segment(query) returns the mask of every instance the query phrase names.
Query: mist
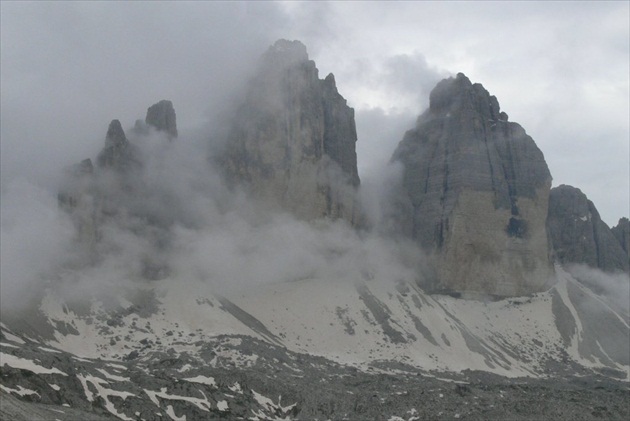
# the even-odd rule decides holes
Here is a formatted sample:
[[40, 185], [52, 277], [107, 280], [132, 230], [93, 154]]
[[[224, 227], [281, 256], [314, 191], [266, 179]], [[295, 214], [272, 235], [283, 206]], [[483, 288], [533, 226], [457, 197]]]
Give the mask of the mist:
[[[52, 192], [26, 182], [10, 182], [2, 197], [2, 260], [10, 263], [2, 266], [3, 311], [20, 310], [32, 305], [31, 301], [50, 289], [67, 301], [88, 302], [94, 298], [107, 301], [114, 296], [123, 296], [156, 283], [193, 288], [204, 285], [217, 294], [262, 287], [274, 283], [313, 279], [323, 279], [347, 282], [374, 280], [381, 282], [418, 281], [421, 253], [413, 242], [384, 235], [384, 198], [390, 185], [401, 178], [401, 169], [385, 160], [372, 168], [358, 192], [369, 228], [358, 230], [341, 220], [303, 221], [249, 196], [238, 187], [228, 187], [212, 155], [221, 150], [223, 137], [232, 122], [216, 118], [192, 130], [182, 130], [175, 140], [152, 128], [143, 132], [127, 126], [125, 132], [142, 167], [123, 173], [97, 167], [91, 181], [81, 188], [85, 193], [79, 200], [88, 202], [87, 213], [79, 207], [67, 213], [57, 201], [56, 191], [73, 188], [72, 167], [58, 170], [67, 175]], [[382, 142], [400, 128], [400, 124], [385, 125], [373, 140]], [[92, 226], [96, 226], [95, 233], [84, 234]], [[237, 103], [240, 93], [236, 91], [232, 103]]]
[[591, 289], [597, 294], [605, 298], [607, 302], [611, 304], [616, 311], [624, 316], [628, 324], [630, 315], [630, 278], [628, 274], [620, 272], [618, 273], [607, 273], [595, 268], [590, 267], [582, 264], [572, 264], [565, 267], [572, 276]]

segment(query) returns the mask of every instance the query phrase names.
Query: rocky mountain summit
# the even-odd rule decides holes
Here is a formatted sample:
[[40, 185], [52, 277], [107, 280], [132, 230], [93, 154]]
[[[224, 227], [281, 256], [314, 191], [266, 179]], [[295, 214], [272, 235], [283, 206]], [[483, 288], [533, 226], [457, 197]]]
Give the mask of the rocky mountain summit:
[[288, 210], [300, 219], [311, 220], [323, 217], [344, 219], [351, 223], [358, 223], [358, 212], [355, 191], [359, 183], [355, 145], [357, 138], [353, 109], [348, 106], [345, 99], [339, 94], [332, 74], [321, 80], [314, 62], [308, 58], [306, 47], [298, 41], [278, 40], [262, 57], [258, 71], [250, 83], [246, 99], [237, 111], [224, 153], [220, 160], [230, 182], [244, 187], [253, 195], [271, 206]]
[[403, 163], [403, 210], [399, 218], [402, 230], [416, 240], [432, 258], [432, 272], [426, 284], [429, 290], [470, 296], [481, 295], [508, 296], [521, 295], [543, 290], [553, 275], [545, 225], [551, 176], [542, 153], [520, 125], [509, 121], [507, 114], [501, 111], [497, 99], [489, 94], [480, 84], [473, 84], [461, 73], [455, 77], [441, 81], [430, 94], [430, 108], [418, 118], [416, 128], [407, 132], [391, 159]]
[[[627, 247], [629, 226], [628, 218], [622, 218], [617, 226], [612, 230], [601, 219], [595, 206], [579, 188], [566, 185], [562, 185], [552, 189], [549, 200], [548, 228], [556, 257], [561, 263], [581, 263], [608, 272], [629, 271], [629, 263]], [[624, 250], [624, 239], [626, 247]]]
[[110, 168], [117, 172], [122, 173], [129, 171], [140, 165], [135, 148], [131, 145], [127, 138], [119, 120], [112, 120], [108, 128], [105, 140], [105, 145], [103, 149], [99, 154], [97, 158], [97, 166], [100, 168]]
[[[135, 126], [129, 131], [132, 141], [128, 138], [119, 120], [112, 120], [107, 131], [103, 148], [96, 158], [96, 166], [92, 165], [92, 160], [88, 158], [66, 170], [65, 178], [58, 195], [59, 206], [70, 214], [76, 228], [78, 242], [83, 245], [82, 251], [90, 256], [88, 260], [92, 262], [98, 259], [97, 252], [98, 245], [104, 225], [113, 224], [123, 229], [144, 235], [150, 243], [162, 248], [167, 241], [169, 225], [173, 222], [158, 205], [164, 199], [159, 191], [147, 184], [143, 152], [137, 144], [151, 134], [151, 129], [165, 134], [172, 141], [177, 135], [176, 117], [172, 102], [167, 100], [162, 100], [148, 108], [145, 121], [136, 121]], [[142, 277], [155, 278], [165, 271], [163, 265], [154, 263], [155, 257], [145, 256], [142, 260], [140, 272]], [[147, 207], [145, 203], [154, 203], [153, 208]]]
[[176, 120], [176, 114], [172, 102], [168, 100], [162, 100], [148, 108], [145, 120], [146, 125], [152, 126], [159, 131], [163, 131], [171, 138], [176, 138], [178, 135]]

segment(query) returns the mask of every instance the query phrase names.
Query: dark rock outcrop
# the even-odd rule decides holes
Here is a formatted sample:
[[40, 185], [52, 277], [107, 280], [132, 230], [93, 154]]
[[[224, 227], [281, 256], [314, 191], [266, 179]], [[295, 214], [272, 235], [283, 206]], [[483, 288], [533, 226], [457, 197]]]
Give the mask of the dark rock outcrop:
[[225, 150], [220, 160], [229, 181], [233, 184], [244, 185], [255, 196], [273, 206], [289, 210], [299, 218], [310, 220], [323, 217], [342, 218], [354, 223], [357, 219], [354, 189], [359, 185], [355, 146], [357, 138], [353, 109], [347, 106], [346, 101], [338, 92], [332, 74], [320, 81], [314, 61], [308, 59], [305, 46], [298, 41], [278, 40], [263, 56], [257, 74], [250, 84], [246, 99], [237, 111]]
[[624, 217], [620, 218], [617, 225], [611, 228], [613, 235], [617, 238], [620, 243], [623, 250], [630, 256], [630, 219]]
[[172, 102], [168, 100], [162, 100], [148, 108], [145, 120], [146, 124], [153, 127], [159, 131], [165, 132], [172, 139], [178, 136], [175, 111]]
[[100, 168], [109, 168], [119, 172], [125, 172], [140, 165], [136, 152], [133, 146], [129, 143], [119, 120], [112, 120], [108, 128], [106, 136], [104, 149], [99, 154], [97, 158], [97, 166]]
[[[628, 253], [622, 247], [623, 235], [623, 218], [614, 232], [602, 221], [598, 212], [594, 205], [580, 189], [566, 185], [562, 185], [552, 189], [549, 200], [549, 208], [547, 224], [556, 258], [563, 263], [581, 263], [607, 272], [628, 271], [629, 266]], [[615, 232], [620, 236], [616, 237]], [[626, 242], [628, 237], [626, 232]]]
[[419, 117], [416, 128], [407, 132], [391, 159], [403, 164], [403, 196], [398, 221], [403, 231], [414, 238], [431, 257], [434, 271], [424, 286], [432, 291], [450, 292], [472, 297], [479, 295], [513, 296], [542, 290], [552, 274], [545, 223], [551, 176], [542, 153], [520, 125], [508, 121], [508, 115], [500, 111], [498, 100], [478, 84], [473, 84], [461, 73], [455, 77], [441, 81], [430, 94], [430, 108]]

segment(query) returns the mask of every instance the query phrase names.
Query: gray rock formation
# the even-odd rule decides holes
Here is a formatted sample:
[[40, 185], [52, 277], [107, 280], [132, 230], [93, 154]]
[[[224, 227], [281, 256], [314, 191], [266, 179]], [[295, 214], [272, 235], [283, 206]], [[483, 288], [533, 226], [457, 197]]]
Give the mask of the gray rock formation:
[[230, 183], [244, 185], [255, 196], [272, 206], [289, 210], [298, 217], [307, 220], [325, 217], [346, 219], [354, 224], [357, 220], [355, 189], [359, 183], [356, 159], [355, 143], [357, 139], [353, 109], [347, 106], [346, 101], [338, 92], [332, 74], [320, 81], [314, 61], [309, 60], [304, 44], [297, 41], [278, 40], [263, 56], [257, 74], [250, 84], [246, 99], [238, 110], [223, 154], [220, 160]]
[[172, 139], [178, 136], [175, 111], [172, 102], [168, 100], [162, 100], [148, 108], [145, 120], [146, 124], [153, 127], [159, 131], [165, 132]]
[[104, 149], [99, 154], [97, 158], [97, 166], [100, 168], [109, 168], [121, 172], [125, 172], [140, 164], [136, 156], [137, 154], [131, 144], [129, 143], [119, 120], [112, 120], [108, 128], [106, 136]]
[[618, 224], [614, 227], [611, 228], [613, 235], [617, 238], [621, 245], [623, 250], [630, 256], [630, 219], [624, 217], [619, 219]]
[[[602, 221], [596, 208], [583, 192], [573, 186], [561, 185], [551, 190], [549, 201], [549, 210], [547, 224], [556, 257], [561, 263], [582, 263], [609, 272], [623, 271], [628, 272], [629, 264], [627, 252], [623, 248], [619, 240], [607, 225]], [[623, 223], [621, 220], [619, 227], [616, 231], [623, 239]]]
[[406, 195], [402, 200], [405, 210], [399, 217], [399, 225], [420, 244], [429, 255], [433, 269], [425, 285], [430, 291], [456, 293], [471, 297], [482, 295], [509, 296], [525, 294], [543, 289], [552, 274], [545, 223], [551, 176], [542, 153], [520, 125], [508, 121], [508, 115], [500, 111], [498, 101], [479, 84], [473, 84], [461, 73], [456, 77], [441, 81], [430, 94], [430, 108], [419, 117], [416, 128], [407, 132], [391, 159], [403, 163], [403, 189]]

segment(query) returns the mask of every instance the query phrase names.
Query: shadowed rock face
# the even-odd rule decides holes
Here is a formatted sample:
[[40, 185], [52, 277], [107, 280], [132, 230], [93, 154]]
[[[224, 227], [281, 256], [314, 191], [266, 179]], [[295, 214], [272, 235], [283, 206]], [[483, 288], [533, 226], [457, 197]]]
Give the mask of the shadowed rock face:
[[[623, 249], [624, 231], [624, 217], [613, 231], [602, 221], [597, 210], [592, 202], [577, 188], [566, 185], [561, 185], [551, 190], [549, 202], [548, 228], [555, 254], [559, 261], [563, 263], [582, 263], [609, 272], [623, 271], [629, 272], [628, 252]], [[626, 221], [625, 226], [626, 231], [625, 238], [627, 245], [629, 225]]]
[[168, 100], [162, 100], [148, 108], [145, 120], [145, 124], [152, 126], [159, 131], [165, 131], [171, 139], [178, 136], [175, 111], [172, 102]]
[[407, 132], [391, 159], [403, 163], [403, 188], [405, 195], [399, 218], [400, 226], [430, 254], [434, 263], [434, 273], [425, 286], [431, 290], [460, 293], [466, 296], [485, 294], [504, 296], [519, 295], [541, 290], [552, 273], [545, 223], [551, 176], [542, 153], [520, 125], [508, 121], [508, 115], [500, 111], [498, 101], [479, 84], [472, 84], [462, 73], [442, 81], [431, 92], [429, 109], [419, 117], [416, 128]]
[[290, 211], [300, 218], [310, 220], [323, 217], [342, 218], [352, 223], [356, 222], [355, 188], [359, 185], [355, 146], [357, 138], [353, 109], [347, 106], [346, 101], [338, 92], [332, 74], [320, 81], [314, 61], [309, 60], [304, 45], [297, 41], [279, 40], [263, 56], [257, 74], [250, 83], [246, 99], [236, 113], [233, 126], [221, 161], [229, 181], [233, 184], [245, 185], [254, 195], [270, 204]]
[[124, 172], [139, 164], [135, 151], [131, 144], [129, 143], [119, 120], [112, 120], [108, 128], [105, 141], [105, 145], [103, 149], [99, 154], [97, 158], [97, 164], [99, 168], [109, 168], [119, 172]]
[[615, 227], [611, 228], [612, 233], [617, 239], [620, 243], [622, 248], [626, 253], [626, 255], [630, 256], [630, 219], [624, 217], [619, 219], [618, 223]]

